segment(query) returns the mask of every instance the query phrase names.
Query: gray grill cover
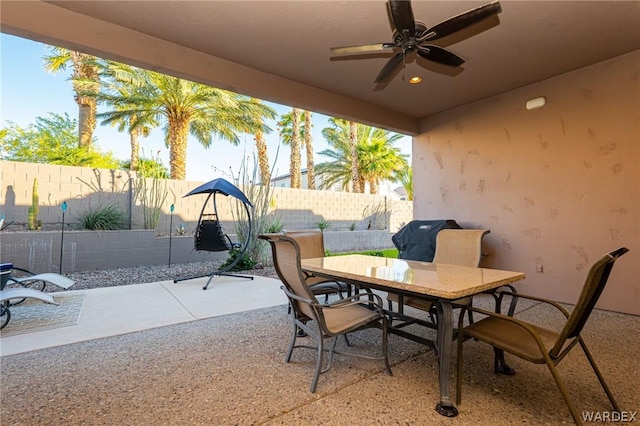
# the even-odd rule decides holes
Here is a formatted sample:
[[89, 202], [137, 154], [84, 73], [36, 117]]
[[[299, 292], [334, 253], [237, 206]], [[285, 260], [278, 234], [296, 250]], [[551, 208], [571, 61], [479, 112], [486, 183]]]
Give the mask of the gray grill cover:
[[391, 237], [395, 246], [399, 251], [398, 257], [401, 259], [431, 262], [434, 258], [436, 245], [436, 236], [439, 231], [443, 229], [463, 229], [453, 220], [413, 220], [406, 225]]

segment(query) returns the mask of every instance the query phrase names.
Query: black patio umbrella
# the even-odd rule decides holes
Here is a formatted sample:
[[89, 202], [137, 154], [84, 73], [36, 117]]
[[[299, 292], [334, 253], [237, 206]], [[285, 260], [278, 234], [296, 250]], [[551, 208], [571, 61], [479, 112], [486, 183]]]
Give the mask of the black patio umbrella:
[[249, 206], [253, 207], [252, 203], [248, 199], [243, 192], [230, 182], [222, 178], [218, 178], [203, 184], [186, 194], [183, 198], [191, 195], [209, 193], [220, 193], [226, 196], [233, 196]]

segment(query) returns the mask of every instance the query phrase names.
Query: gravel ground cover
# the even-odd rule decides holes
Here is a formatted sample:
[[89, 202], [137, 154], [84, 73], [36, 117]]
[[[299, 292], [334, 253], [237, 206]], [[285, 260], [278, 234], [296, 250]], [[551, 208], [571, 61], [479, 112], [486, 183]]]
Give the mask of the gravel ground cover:
[[[180, 264], [143, 266], [128, 268], [116, 268], [112, 269], [66, 273], [64, 275], [76, 282], [70, 290], [77, 290], [127, 285], [172, 280], [176, 278], [188, 277], [208, 274], [218, 269], [220, 262], [210, 262], [212, 261]], [[251, 270], [239, 272], [245, 274], [263, 276], [278, 279], [274, 267], [264, 267], [260, 265]], [[57, 291], [53, 286], [47, 286], [46, 291]]]

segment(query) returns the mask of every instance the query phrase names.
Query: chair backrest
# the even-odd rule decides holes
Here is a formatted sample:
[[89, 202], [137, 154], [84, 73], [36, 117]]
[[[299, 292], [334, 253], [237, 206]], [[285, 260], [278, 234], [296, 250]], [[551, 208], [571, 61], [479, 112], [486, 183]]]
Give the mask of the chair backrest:
[[482, 238], [491, 231], [487, 230], [475, 229], [444, 229], [439, 231], [436, 237], [436, 250], [433, 262], [463, 266], [475, 267], [479, 266], [482, 255]]
[[[274, 234], [262, 234], [257, 237], [266, 240], [270, 243], [272, 249], [272, 253], [275, 269], [280, 279], [288, 290], [292, 293], [298, 296], [316, 302], [316, 298], [305, 283], [301, 268], [301, 259], [299, 246], [293, 238], [284, 235]], [[294, 299], [290, 299], [294, 310], [301, 313], [310, 318], [317, 319], [317, 314], [307, 303], [301, 303]]]
[[232, 245], [229, 238], [225, 233], [220, 223], [217, 219], [207, 219], [200, 221], [198, 226], [194, 240], [195, 242], [195, 249], [199, 251], [210, 251], [212, 252], [227, 251], [231, 249]]
[[593, 264], [590, 269], [587, 276], [578, 300], [558, 338], [556, 343], [550, 352], [552, 358], [557, 357], [567, 340], [578, 336], [596, 304], [607, 282], [615, 261], [621, 256], [630, 250], [623, 247], [607, 254]]
[[290, 231], [285, 234], [286, 236], [294, 239], [299, 247], [301, 259], [306, 259], [324, 257], [325, 255], [323, 236], [322, 232], [318, 230], [306, 230], [304, 231]]

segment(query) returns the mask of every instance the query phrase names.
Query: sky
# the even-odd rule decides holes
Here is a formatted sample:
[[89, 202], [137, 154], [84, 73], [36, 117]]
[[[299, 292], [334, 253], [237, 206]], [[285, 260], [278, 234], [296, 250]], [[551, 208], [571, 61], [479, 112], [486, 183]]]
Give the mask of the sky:
[[[36, 117], [48, 117], [50, 112], [62, 115], [66, 112], [71, 118], [78, 119], [78, 107], [74, 100], [69, 68], [54, 74], [45, 70], [43, 58], [51, 53], [47, 45], [15, 36], [0, 34], [0, 92], [1, 96], [0, 113], [0, 128], [8, 127], [11, 122], [25, 128], [35, 123]], [[242, 134], [240, 145], [234, 146], [223, 140], [216, 140], [208, 150], [202, 147], [198, 141], [189, 136], [187, 154], [187, 180], [207, 181], [220, 177], [229, 178], [230, 169], [237, 173], [243, 160], [253, 161], [255, 150], [254, 137]], [[115, 128], [98, 124], [94, 134], [100, 151], [111, 151], [119, 160], [128, 160], [131, 156], [128, 134], [118, 132]], [[267, 123], [272, 130], [266, 137], [270, 162], [275, 164], [273, 176], [287, 174], [289, 170], [290, 148], [280, 144], [275, 121]], [[159, 127], [148, 137], [141, 140], [142, 157], [159, 157], [165, 166], [169, 166], [169, 150], [164, 144], [164, 133]], [[324, 158], [316, 153], [329, 148], [321, 133], [322, 129], [328, 126], [328, 117], [317, 113], [312, 113], [313, 130], [314, 163], [321, 163]], [[405, 154], [411, 154], [411, 137], [405, 136], [396, 142], [396, 146]], [[292, 107], [266, 102], [280, 114], [290, 112]], [[303, 169], [306, 160], [303, 149], [302, 159]], [[99, 107], [98, 112], [104, 111], [104, 107]]]

